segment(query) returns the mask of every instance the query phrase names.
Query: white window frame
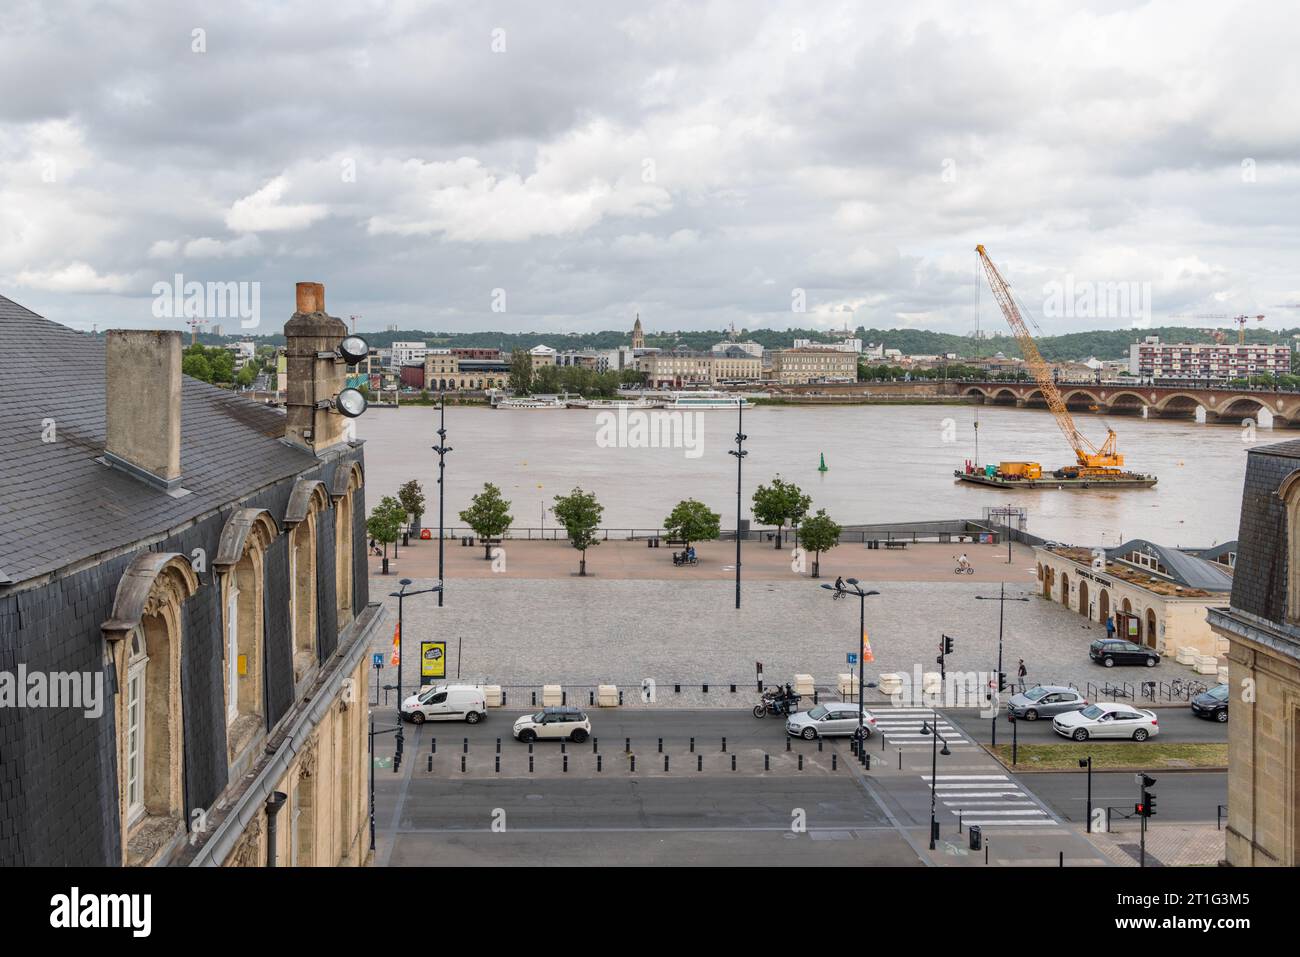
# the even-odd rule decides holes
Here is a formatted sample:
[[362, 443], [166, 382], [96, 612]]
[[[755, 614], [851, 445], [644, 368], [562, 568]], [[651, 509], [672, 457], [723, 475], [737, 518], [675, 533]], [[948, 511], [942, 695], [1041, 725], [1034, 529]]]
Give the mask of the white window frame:
[[227, 616], [226, 652], [227, 656], [227, 723], [234, 723], [239, 714], [238, 695], [238, 609], [239, 591], [236, 572], [232, 569], [230, 578], [226, 612]]
[[146, 669], [148, 662], [147, 649], [142, 631], [137, 627], [133, 633], [129, 655], [127, 683], [126, 775], [127, 781], [127, 811], [128, 825], [132, 824], [145, 814], [144, 794], [145, 790], [144, 773], [146, 721]]

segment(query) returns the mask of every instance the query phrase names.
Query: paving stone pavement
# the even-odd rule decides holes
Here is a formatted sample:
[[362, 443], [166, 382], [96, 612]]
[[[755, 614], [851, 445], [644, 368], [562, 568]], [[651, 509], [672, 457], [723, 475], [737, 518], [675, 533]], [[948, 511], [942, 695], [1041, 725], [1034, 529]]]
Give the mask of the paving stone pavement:
[[[447, 640], [448, 677], [506, 686], [509, 705], [528, 706], [543, 683], [563, 684], [574, 703], [587, 704], [598, 683], [614, 683], [625, 689], [624, 706], [641, 706], [643, 679], [655, 681], [655, 704], [677, 707], [751, 707], [755, 699], [755, 661], [762, 661], [767, 683], [791, 681], [795, 673], [811, 673], [820, 689], [834, 689], [837, 674], [847, 672], [846, 653], [856, 650], [860, 605], [852, 598], [836, 601], [814, 581], [744, 583], [741, 609], [735, 610], [733, 583], [612, 580], [449, 581], [444, 608], [437, 608], [435, 594], [405, 600], [403, 688], [416, 687], [420, 639]], [[866, 619], [874, 660], [866, 666], [868, 682], [883, 672], [935, 672], [940, 634], [955, 636], [955, 653], [947, 659], [947, 672], [994, 672], [997, 658], [998, 603], [974, 598], [999, 592], [995, 583], [889, 582], [878, 585], [881, 595], [867, 599]], [[1168, 660], [1155, 668], [1100, 669], [1087, 659], [1087, 645], [1105, 630], [1018, 584], [1007, 593], [1031, 596], [1029, 602], [1007, 603], [1003, 663], [1010, 679], [1021, 656], [1026, 660], [1029, 682], [1093, 683], [1187, 678], [1188, 670]], [[370, 594], [385, 602], [395, 623], [398, 602], [386, 595], [397, 587], [396, 578], [372, 577]], [[378, 684], [392, 684], [391, 633], [376, 640], [373, 650], [386, 656]], [[415, 580], [410, 589], [429, 587], [430, 580]]]
[[[1224, 832], [1213, 825], [1180, 822], [1149, 825], [1146, 837], [1147, 866], [1217, 866], [1224, 857]], [[1094, 846], [1115, 865], [1139, 867], [1139, 824], [1126, 821], [1107, 834], [1093, 834], [1088, 836]]]

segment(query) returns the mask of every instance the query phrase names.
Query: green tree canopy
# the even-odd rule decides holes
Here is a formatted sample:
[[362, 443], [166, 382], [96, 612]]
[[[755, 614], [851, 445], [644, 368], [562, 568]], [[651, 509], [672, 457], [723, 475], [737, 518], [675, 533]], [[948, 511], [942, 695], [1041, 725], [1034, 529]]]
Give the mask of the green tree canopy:
[[669, 538], [682, 540], [688, 545], [693, 542], [707, 541], [717, 539], [720, 533], [720, 515], [714, 512], [701, 502], [693, 499], [688, 499], [680, 502], [664, 520], [663, 525]]
[[808, 511], [811, 506], [811, 497], [807, 495], [796, 485], [783, 481], [778, 474], [773, 479], [770, 485], [759, 485], [753, 496], [752, 502], [755, 519], [762, 524], [778, 526], [778, 532], [775, 543], [775, 548], [780, 548], [782, 539], [781, 533], [786, 523], [796, 521]]
[[[500, 538], [511, 526], [513, 519], [509, 512], [511, 503], [502, 497], [500, 489], [491, 483], [485, 483], [483, 490], [472, 498], [470, 508], [459, 512], [459, 518], [473, 529], [480, 538], [486, 539]], [[485, 558], [490, 559], [490, 546], [485, 544]]]
[[425, 499], [422, 487], [417, 480], [412, 479], [401, 486], [398, 491], [398, 498], [405, 513], [412, 515], [417, 524], [425, 511]]
[[525, 349], [515, 349], [511, 355], [509, 379], [511, 389], [518, 395], [528, 395], [532, 392], [533, 372], [531, 355]]
[[594, 494], [585, 492], [576, 486], [568, 495], [556, 495], [552, 511], [559, 523], [565, 527], [571, 546], [580, 551], [580, 575], [585, 575], [585, 551], [589, 548], [600, 544], [598, 529], [604, 507], [598, 503]]
[[800, 526], [800, 540], [804, 548], [814, 553], [812, 577], [819, 578], [820, 554], [838, 546], [842, 527], [833, 521], [826, 513], [825, 509], [819, 509], [815, 515], [804, 520]]
[[384, 545], [385, 555], [388, 544], [396, 542], [400, 532], [400, 528], [405, 516], [405, 511], [398, 499], [391, 496], [384, 496], [372, 510], [366, 522], [367, 535]]

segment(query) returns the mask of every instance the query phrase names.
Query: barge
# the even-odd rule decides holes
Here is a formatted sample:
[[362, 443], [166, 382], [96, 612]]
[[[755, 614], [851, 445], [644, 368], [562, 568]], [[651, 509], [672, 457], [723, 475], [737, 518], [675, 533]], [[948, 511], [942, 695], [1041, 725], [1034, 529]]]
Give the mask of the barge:
[[957, 480], [973, 484], [1009, 490], [1147, 488], [1155, 486], [1158, 480], [1157, 476], [1131, 472], [1121, 472], [1103, 475], [1072, 475], [1067, 471], [1045, 472], [1034, 478], [1006, 474], [996, 471], [969, 469], [956, 469], [953, 474]]

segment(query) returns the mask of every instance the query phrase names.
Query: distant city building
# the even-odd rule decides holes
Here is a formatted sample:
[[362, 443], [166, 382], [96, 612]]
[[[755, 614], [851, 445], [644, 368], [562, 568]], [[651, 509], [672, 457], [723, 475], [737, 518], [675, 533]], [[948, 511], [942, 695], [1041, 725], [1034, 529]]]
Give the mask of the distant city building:
[[637, 312], [631, 336], [631, 346], [633, 350], [639, 350], [645, 348], [644, 336], [641, 321]]
[[723, 382], [759, 381], [762, 374], [762, 360], [739, 349], [724, 355], [700, 352], [680, 348], [670, 351], [648, 352], [636, 358], [636, 369], [645, 375], [647, 384], [655, 388], [681, 388], [689, 386], [714, 385]]
[[425, 357], [423, 388], [429, 391], [480, 391], [488, 389], [508, 387], [509, 379], [509, 361], [499, 355], [494, 358], [461, 358], [453, 354], [454, 349], [443, 352], [432, 352]]
[[532, 366], [535, 369], [545, 366], [552, 366], [556, 365], [556, 361], [557, 351], [549, 346], [539, 344], [529, 350]]
[[501, 357], [501, 350], [496, 348], [451, 348], [450, 353], [460, 359], [476, 359], [499, 360]]
[[808, 339], [795, 339], [792, 346], [796, 349], [813, 348], [828, 349], [859, 354], [863, 352], [863, 344], [861, 339], [851, 337], [847, 337], [837, 342], [823, 343]]
[[1130, 345], [1128, 369], [1130, 375], [1145, 378], [1229, 379], [1290, 373], [1290, 345], [1236, 344], [1217, 343], [1203, 344], [1183, 344], [1161, 343], [1158, 336], [1150, 336]]
[[754, 357], [761, 359], [764, 353], [764, 348], [761, 344], [751, 341], [738, 342], [728, 341], [723, 341], [712, 346], [711, 351], [715, 354], [728, 354], [733, 350], [738, 349]]
[[395, 370], [407, 365], [416, 364], [422, 364], [428, 351], [426, 343], [418, 341], [410, 342], [393, 342], [391, 349], [391, 357], [390, 361], [391, 367]]
[[830, 379], [840, 380], [857, 378], [857, 355], [846, 351], [822, 347], [814, 348], [803, 348], [779, 350], [772, 353], [772, 380], [784, 384], [797, 384]]

